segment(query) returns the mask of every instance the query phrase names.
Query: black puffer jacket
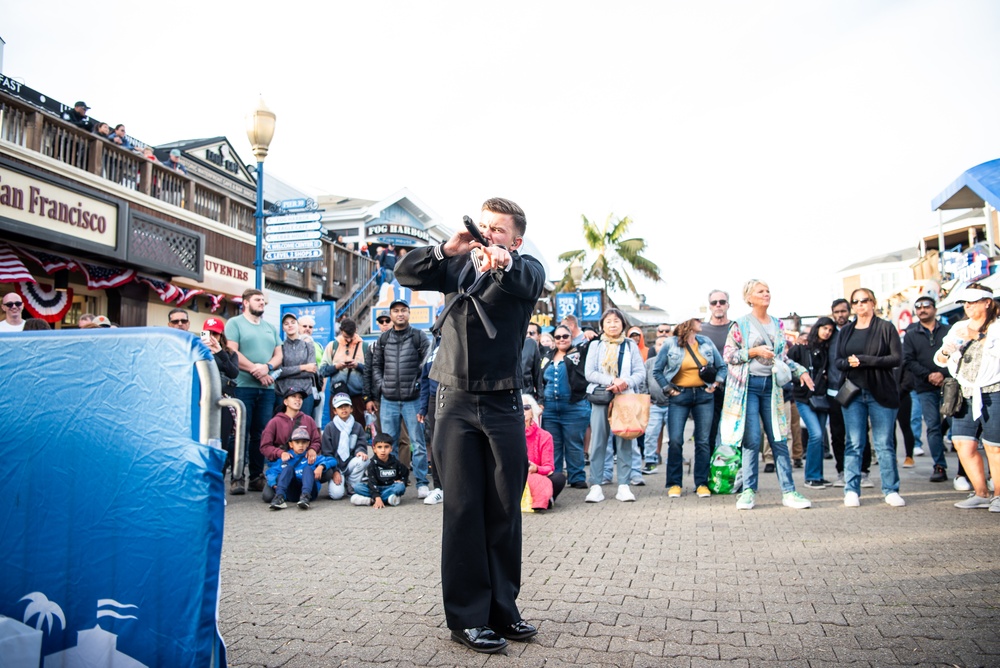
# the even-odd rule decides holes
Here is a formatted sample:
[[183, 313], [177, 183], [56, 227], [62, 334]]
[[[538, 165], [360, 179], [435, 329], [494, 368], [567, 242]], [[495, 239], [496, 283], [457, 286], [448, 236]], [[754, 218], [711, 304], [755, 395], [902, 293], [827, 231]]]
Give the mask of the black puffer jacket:
[[420, 394], [419, 384], [423, 363], [430, 349], [430, 341], [424, 333], [409, 326], [402, 330], [391, 329], [381, 335], [377, 346], [373, 346], [372, 365], [372, 384], [382, 399], [393, 401], [408, 401], [418, 399]]

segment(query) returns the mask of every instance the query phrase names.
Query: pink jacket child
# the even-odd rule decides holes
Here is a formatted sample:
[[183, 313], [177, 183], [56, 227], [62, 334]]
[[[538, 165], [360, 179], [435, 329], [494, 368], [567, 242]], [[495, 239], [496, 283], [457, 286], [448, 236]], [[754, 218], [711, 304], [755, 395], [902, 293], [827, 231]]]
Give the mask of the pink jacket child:
[[537, 472], [529, 472], [527, 479], [527, 484], [530, 490], [532, 499], [532, 508], [546, 510], [553, 496], [553, 483], [548, 477], [554, 470], [554, 448], [552, 435], [537, 425], [533, 420], [530, 425], [526, 427], [525, 432], [527, 444], [527, 457], [530, 464], [534, 464], [537, 468]]

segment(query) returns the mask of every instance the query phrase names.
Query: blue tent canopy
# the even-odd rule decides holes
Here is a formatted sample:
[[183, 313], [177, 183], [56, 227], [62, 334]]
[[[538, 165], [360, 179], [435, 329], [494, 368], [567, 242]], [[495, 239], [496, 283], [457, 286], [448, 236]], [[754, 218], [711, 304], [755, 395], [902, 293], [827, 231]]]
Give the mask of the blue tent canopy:
[[967, 170], [935, 198], [931, 202], [932, 210], [947, 209], [961, 209], [982, 208], [986, 202], [996, 209], [1000, 209], [1000, 158], [979, 165]]

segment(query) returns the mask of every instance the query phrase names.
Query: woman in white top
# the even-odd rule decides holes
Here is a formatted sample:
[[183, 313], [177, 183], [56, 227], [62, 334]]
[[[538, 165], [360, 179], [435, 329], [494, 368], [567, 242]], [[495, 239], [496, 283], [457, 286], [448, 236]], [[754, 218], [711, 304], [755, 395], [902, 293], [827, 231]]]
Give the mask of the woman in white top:
[[947, 366], [954, 378], [958, 380], [964, 400], [961, 408], [952, 418], [952, 441], [974, 490], [968, 499], [954, 504], [961, 509], [987, 508], [992, 512], [1000, 512], [1000, 486], [996, 486], [991, 499], [989, 494], [982, 458], [978, 451], [978, 442], [981, 440], [989, 460], [991, 473], [1000, 471], [1000, 325], [997, 321], [1000, 314], [1000, 306], [994, 301], [992, 290], [976, 282], [955, 294], [956, 301], [963, 304], [967, 319], [954, 325], [933, 360], [940, 366]]

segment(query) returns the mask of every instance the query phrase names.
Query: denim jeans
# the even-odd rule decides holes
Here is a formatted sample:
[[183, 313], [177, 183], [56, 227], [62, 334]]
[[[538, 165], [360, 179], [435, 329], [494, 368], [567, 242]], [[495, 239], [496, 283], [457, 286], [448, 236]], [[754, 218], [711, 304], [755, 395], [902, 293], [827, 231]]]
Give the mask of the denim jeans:
[[927, 433], [927, 443], [934, 465], [947, 469], [947, 464], [944, 449], [942, 430], [942, 423], [940, 415], [940, 391], [935, 391], [917, 392], [917, 397], [921, 410], [923, 421], [926, 425]]
[[805, 424], [809, 436], [806, 451], [805, 480], [818, 481], [823, 479], [823, 466], [824, 454], [823, 437], [828, 413], [814, 410], [808, 402], [796, 402], [801, 421]]
[[708, 393], [702, 388], [681, 388], [681, 394], [671, 397], [668, 424], [669, 445], [668, 449], [666, 487], [683, 484], [683, 454], [684, 430], [690, 414], [694, 420], [694, 480], [696, 486], [707, 485], [711, 447], [709, 443], [709, 436], [714, 410], [714, 393]]
[[878, 458], [882, 492], [884, 496], [898, 491], [899, 481], [893, 437], [896, 419], [897, 409], [885, 407], [878, 403], [867, 389], [862, 389], [861, 393], [847, 406], [843, 410], [846, 433], [845, 454], [845, 492], [860, 493], [862, 454], [868, 430], [868, 423], [871, 422], [872, 446]]
[[910, 425], [914, 438], [914, 447], [921, 447], [922, 443], [921, 437], [922, 429], [922, 416], [923, 410], [917, 392], [915, 390], [910, 391], [911, 401]]
[[762, 425], [772, 449], [778, 479], [782, 493], [795, 491], [792, 475], [792, 468], [786, 440], [774, 440], [771, 413], [771, 405], [772, 377], [750, 375], [748, 379], [742, 464], [745, 489], [757, 491], [759, 467], [759, 454], [762, 437], [761, 430]]
[[322, 483], [315, 480], [313, 468], [307, 465], [303, 470], [301, 479], [295, 475], [295, 466], [290, 465], [284, 467], [278, 477], [275, 491], [275, 495], [280, 495], [290, 501], [296, 501], [303, 497], [311, 501], [318, 496], [319, 488]]
[[[605, 461], [610, 449], [608, 445], [611, 434], [606, 405], [591, 405], [591, 435], [590, 458], [591, 465], [590, 478], [590, 485], [599, 485], [603, 483]], [[617, 436], [612, 436], [617, 446], [618, 485], [628, 485], [632, 477], [632, 454], [635, 447], [635, 440], [627, 440]]]
[[[401, 482], [395, 482], [382, 488], [378, 493], [383, 502], [388, 502], [389, 496], [394, 494], [398, 497], [402, 497], [405, 491], [405, 484]], [[367, 483], [359, 483], [354, 486], [354, 493], [369, 498], [374, 498], [374, 494]]]
[[645, 434], [644, 457], [645, 463], [658, 464], [657, 451], [657, 443], [661, 432], [667, 425], [669, 410], [669, 406], [659, 406], [651, 404], [648, 424]]
[[380, 404], [380, 422], [382, 430], [393, 439], [392, 454], [398, 458], [398, 438], [400, 431], [400, 421], [404, 421], [411, 442], [413, 471], [417, 486], [427, 486], [428, 464], [423, 426], [417, 419], [419, 400], [403, 401], [394, 401], [383, 398]]
[[[234, 391], [234, 397], [242, 402], [246, 410], [246, 433], [245, 437], [246, 451], [246, 457], [249, 463], [249, 476], [251, 480], [263, 475], [264, 457], [260, 450], [260, 443], [262, 434], [269, 420], [273, 417], [275, 391], [270, 388], [253, 388], [237, 387]], [[242, 478], [243, 472], [233, 472], [233, 480]]]
[[565, 467], [569, 484], [587, 481], [584, 466], [584, 436], [590, 421], [590, 403], [586, 399], [573, 403], [565, 399], [546, 401], [542, 419], [542, 428], [553, 436], [554, 468], [555, 472], [561, 472]]

